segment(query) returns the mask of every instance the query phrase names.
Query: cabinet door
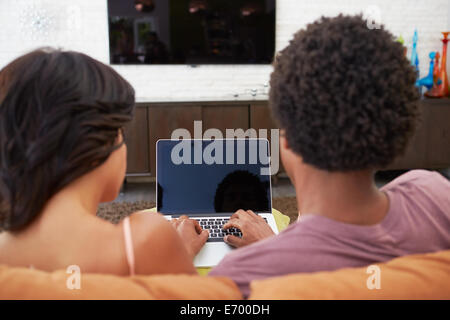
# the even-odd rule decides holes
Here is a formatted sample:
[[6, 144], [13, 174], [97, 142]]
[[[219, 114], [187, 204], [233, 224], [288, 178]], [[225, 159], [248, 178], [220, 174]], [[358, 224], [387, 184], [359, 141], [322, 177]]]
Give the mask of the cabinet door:
[[[259, 132], [260, 129], [267, 129], [267, 137], [270, 143], [271, 149], [271, 154], [273, 158], [277, 155], [272, 151], [272, 144], [276, 143], [279, 145], [279, 141], [272, 141], [271, 129], [278, 129], [278, 127], [273, 119], [269, 108], [267, 103], [255, 103], [250, 106], [250, 127], [255, 129], [258, 133], [258, 137], [260, 137]], [[281, 162], [279, 146], [278, 148], [278, 159], [279, 167], [278, 172], [283, 172], [284, 170]]]
[[223, 138], [226, 138], [226, 129], [240, 129], [247, 130], [249, 127], [249, 109], [248, 105], [215, 105], [211, 106], [202, 106], [203, 131], [212, 128], [218, 129], [222, 132]]
[[156, 176], [156, 142], [160, 139], [170, 139], [173, 131], [176, 129], [184, 128], [188, 130], [193, 138], [194, 132], [194, 121], [201, 120], [201, 106], [178, 105], [177, 106], [169, 105], [151, 105], [148, 110], [148, 118], [149, 128], [148, 132], [149, 136], [149, 141], [150, 167], [152, 176]]
[[426, 159], [428, 167], [433, 168], [446, 168], [450, 167], [450, 103], [445, 104], [433, 105], [428, 107], [429, 118], [428, 127], [427, 159]]
[[427, 165], [426, 161], [427, 153], [427, 146], [429, 139], [428, 133], [430, 124], [429, 121], [429, 111], [428, 106], [421, 104], [419, 106], [421, 117], [414, 134], [411, 138], [406, 149], [404, 154], [399, 157], [391, 164], [384, 170], [409, 169], [414, 169], [425, 168]]
[[266, 129], [268, 138], [271, 143], [271, 129], [277, 129], [277, 126], [271, 115], [271, 113], [267, 103], [262, 103], [258, 104], [252, 104], [250, 108], [250, 127], [255, 129], [259, 134], [258, 129]]
[[443, 99], [439, 100], [422, 100], [419, 105], [421, 114], [421, 118], [416, 131], [404, 155], [400, 157], [391, 165], [386, 169], [411, 169], [420, 168], [433, 169], [450, 167], [450, 104], [448, 99]]
[[136, 174], [143, 175], [150, 173], [149, 160], [148, 126], [147, 119], [147, 107], [136, 107], [135, 111], [135, 115], [133, 119], [124, 129], [125, 137], [125, 141], [127, 145], [127, 174], [132, 175]]

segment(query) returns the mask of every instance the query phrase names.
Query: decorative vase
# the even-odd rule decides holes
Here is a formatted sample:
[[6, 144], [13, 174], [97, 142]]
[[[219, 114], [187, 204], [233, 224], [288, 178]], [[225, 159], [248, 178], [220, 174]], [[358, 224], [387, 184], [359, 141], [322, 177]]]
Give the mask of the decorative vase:
[[431, 52], [429, 55], [430, 59], [430, 63], [429, 72], [427, 76], [418, 80], [416, 83], [416, 87], [417, 85], [420, 89], [423, 85], [424, 86], [429, 90], [431, 90], [434, 84], [434, 79], [433, 75], [434, 71], [434, 62], [436, 54], [435, 52]]
[[434, 67], [433, 74], [433, 87], [424, 94], [426, 97], [431, 98], [440, 98], [442, 97], [439, 90], [439, 85], [441, 82], [440, 77], [439, 79], [440, 74], [439, 63], [440, 56], [439, 52], [436, 52], [435, 57]]
[[417, 73], [417, 78], [419, 78], [419, 71], [420, 73], [419, 66], [419, 62], [417, 50], [418, 37], [418, 33], [417, 28], [414, 33], [413, 40], [413, 42], [411, 54], [411, 64], [416, 67], [415, 68]]
[[405, 57], [407, 56], [407, 52], [408, 50], [406, 46], [405, 48], [404, 44], [405, 46], [405, 42], [403, 37], [402, 36], [401, 34], [397, 39], [396, 41], [403, 45], [404, 46], [404, 49], [404, 53]]
[[446, 67], [447, 55], [447, 46], [449, 39], [448, 40], [448, 35], [450, 32], [442, 32], [444, 39], [442, 39], [443, 44], [443, 48], [439, 78], [441, 82], [438, 86], [439, 93], [441, 97], [447, 97], [449, 94], [448, 79]]

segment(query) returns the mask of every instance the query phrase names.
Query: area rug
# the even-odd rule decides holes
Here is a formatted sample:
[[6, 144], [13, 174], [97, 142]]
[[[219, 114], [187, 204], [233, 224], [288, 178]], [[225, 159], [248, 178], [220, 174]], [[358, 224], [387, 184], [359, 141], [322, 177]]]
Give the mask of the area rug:
[[[102, 218], [116, 224], [122, 219], [132, 213], [138, 211], [155, 207], [155, 202], [145, 201], [140, 201], [136, 202], [114, 202], [102, 204], [100, 205], [98, 210], [97, 215]], [[290, 217], [290, 223], [294, 222], [297, 219], [298, 215], [297, 205], [295, 197], [283, 197], [273, 199], [273, 208]]]

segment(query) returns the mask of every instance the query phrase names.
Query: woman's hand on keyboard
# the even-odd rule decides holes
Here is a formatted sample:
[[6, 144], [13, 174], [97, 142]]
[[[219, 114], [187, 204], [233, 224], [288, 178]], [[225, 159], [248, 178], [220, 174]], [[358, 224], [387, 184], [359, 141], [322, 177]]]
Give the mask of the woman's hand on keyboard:
[[203, 230], [199, 224], [196, 220], [190, 219], [186, 216], [181, 216], [180, 218], [171, 220], [171, 223], [174, 227], [181, 238], [185, 246], [188, 253], [193, 259], [198, 253], [204, 245], [208, 238], [209, 234], [208, 230]]
[[238, 237], [234, 235], [227, 235], [224, 237], [224, 241], [232, 246], [237, 247], [242, 247], [274, 235], [274, 233], [271, 228], [264, 219], [256, 214], [250, 210], [239, 210], [231, 216], [229, 221], [224, 225], [223, 229], [235, 228], [239, 228], [242, 233], [242, 237]]

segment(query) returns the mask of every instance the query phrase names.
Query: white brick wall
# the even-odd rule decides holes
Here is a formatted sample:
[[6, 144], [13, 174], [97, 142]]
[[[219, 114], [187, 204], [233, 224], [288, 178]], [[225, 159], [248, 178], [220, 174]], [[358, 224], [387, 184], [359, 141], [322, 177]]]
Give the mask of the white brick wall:
[[[107, 14], [106, 0], [0, 0], [0, 68], [16, 57], [37, 47], [44, 46], [60, 47], [84, 52], [105, 63], [109, 62]], [[415, 27], [419, 32], [419, 55], [422, 77], [428, 72], [429, 61], [428, 56], [430, 51], [441, 50], [440, 32], [450, 28], [450, 0], [281, 0], [277, 0], [277, 34], [276, 47], [278, 51], [288, 44], [294, 32], [323, 15], [335, 16], [341, 12], [349, 14], [363, 12], [371, 5], [376, 5], [380, 9], [381, 20], [392, 33], [397, 36], [402, 35], [406, 41], [406, 45], [410, 47]], [[267, 100], [267, 85], [272, 67], [268, 66], [201, 66], [194, 68], [187, 66], [113, 66], [117, 71], [130, 81], [137, 91], [137, 101], [211, 101], [234, 100]], [[47, 28], [48, 34], [44, 36], [32, 36], [31, 31], [32, 27], [21, 19], [25, 12], [32, 12], [30, 5], [45, 10], [44, 14], [51, 17], [52, 24]]]

